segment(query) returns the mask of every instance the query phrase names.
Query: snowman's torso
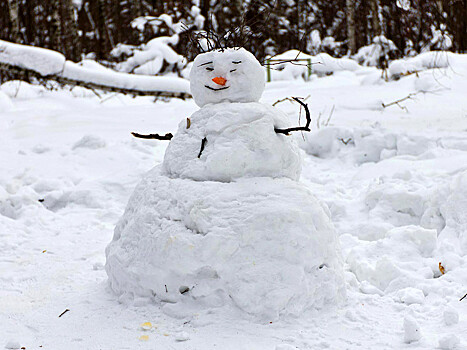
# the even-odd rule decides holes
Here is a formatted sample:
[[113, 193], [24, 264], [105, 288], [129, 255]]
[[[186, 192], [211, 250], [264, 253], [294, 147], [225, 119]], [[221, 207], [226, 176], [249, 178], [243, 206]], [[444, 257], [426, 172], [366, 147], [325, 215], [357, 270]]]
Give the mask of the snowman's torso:
[[[287, 177], [294, 180], [299, 178], [301, 169], [299, 149], [291, 136], [276, 133], [273, 127], [282, 128], [289, 126], [288, 117], [277, 109], [258, 102], [240, 103], [225, 102], [206, 105], [192, 115], [189, 119], [180, 123], [178, 131], [168, 146], [163, 163], [163, 171], [170, 177], [190, 178], [196, 180], [229, 181], [242, 177]], [[200, 156], [204, 137], [206, 141]]]

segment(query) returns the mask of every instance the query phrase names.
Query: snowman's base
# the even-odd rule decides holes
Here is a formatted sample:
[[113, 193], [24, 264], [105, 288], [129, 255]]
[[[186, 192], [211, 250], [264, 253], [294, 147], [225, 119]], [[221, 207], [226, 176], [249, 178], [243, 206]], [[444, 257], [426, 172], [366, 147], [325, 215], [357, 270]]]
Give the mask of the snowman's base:
[[284, 314], [298, 315], [309, 308], [319, 308], [342, 299], [345, 295], [342, 268], [336, 234], [324, 206], [301, 184], [289, 179], [253, 178], [227, 183], [209, 181], [199, 182], [187, 179], [171, 178], [162, 175], [157, 167], [148, 173], [135, 190], [116, 228], [113, 240], [106, 249], [106, 266], [111, 288], [116, 294], [152, 298], [156, 300], [212, 306], [220, 307], [230, 303], [259, 318], [271, 321]]

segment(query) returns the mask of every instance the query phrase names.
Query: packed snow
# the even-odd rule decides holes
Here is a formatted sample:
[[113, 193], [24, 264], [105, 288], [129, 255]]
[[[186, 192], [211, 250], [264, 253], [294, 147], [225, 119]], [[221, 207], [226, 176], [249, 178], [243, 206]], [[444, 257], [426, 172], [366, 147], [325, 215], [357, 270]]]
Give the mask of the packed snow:
[[[345, 294], [343, 267], [336, 233], [329, 216], [329, 209], [298, 182], [301, 168], [299, 151], [291, 135], [276, 134], [274, 127], [287, 128], [287, 116], [274, 108], [257, 102], [264, 87], [264, 79], [253, 83], [250, 76], [263, 77], [262, 66], [247, 51], [229, 49], [202, 54], [200, 59], [195, 59], [194, 66], [202, 68], [192, 70], [192, 92], [201, 109], [180, 125], [177, 133], [167, 148], [162, 167], [156, 166], [137, 187], [117, 227], [112, 241], [106, 250], [106, 268], [112, 290], [122, 299], [144, 298], [162, 304], [162, 311], [179, 318], [189, 318], [204, 309], [235, 306], [264, 323], [278, 320], [279, 316], [290, 315], [299, 316], [310, 309], [322, 309], [343, 301]], [[230, 87], [222, 90], [212, 90], [212, 84]], [[206, 105], [204, 97], [203, 92], [208, 94], [210, 103]]]
[[[445, 68], [424, 67], [422, 71], [386, 83], [377, 69], [359, 68], [354, 71], [336, 71], [330, 76], [304, 81], [274, 81], [267, 84], [260, 102], [269, 105], [288, 96], [311, 96], [306, 100], [312, 112], [314, 129], [310, 135], [294, 135], [303, 161], [300, 181], [317, 200], [326, 204], [341, 247], [347, 296], [341, 304], [319, 310], [312, 309], [296, 317], [284, 315], [268, 322], [252, 318], [230, 299], [222, 307], [207, 303], [205, 308], [178, 309], [172, 299], [153, 304], [143, 297], [119, 298], [108, 288], [104, 252], [137, 184], [151, 180], [162, 181], [157, 169], [149, 170], [162, 163], [168, 143], [131, 138], [130, 132], [154, 133], [175, 132], [198, 108], [192, 100], [154, 104], [151, 98], [107, 95], [101, 100], [85, 89], [43, 91], [30, 98], [19, 98], [28, 85], [18, 83], [15, 95], [2, 88], [11, 109], [0, 109], [2, 144], [0, 151], [0, 284], [0, 346], [7, 348], [93, 349], [215, 349], [463, 349], [467, 347], [466, 328], [467, 298], [460, 300], [467, 292], [466, 236], [467, 180], [467, 88], [465, 55], [453, 55]], [[290, 126], [298, 123], [299, 105], [285, 101], [273, 107], [288, 115]], [[225, 193], [219, 190], [208, 198], [198, 197], [201, 208], [214, 209], [208, 202], [219, 203]], [[178, 285], [177, 298], [192, 299], [196, 289], [191, 285]], [[256, 284], [267, 283], [270, 276], [258, 276]], [[179, 202], [172, 212], [177, 215], [186, 203]], [[416, 94], [398, 104], [382, 107], [409, 95]], [[183, 191], [183, 187], [167, 187], [160, 191]], [[202, 224], [205, 217], [202, 210], [194, 215]], [[268, 188], [257, 186], [250, 193], [260, 193]], [[282, 178], [281, 182], [298, 185], [293, 179]], [[252, 179], [243, 179], [236, 184], [251, 183]], [[195, 181], [177, 178], [180, 184]], [[300, 251], [300, 244], [286, 247]], [[193, 202], [197, 193], [187, 193]], [[187, 262], [180, 259], [174, 268]], [[217, 183], [219, 188], [232, 183]], [[283, 196], [287, 204], [293, 199]]]
[[[204, 53], [197, 56], [194, 61], [190, 74], [190, 86], [195, 102], [201, 107], [210, 103], [217, 103], [221, 101], [228, 102], [255, 102], [259, 100], [264, 90], [265, 78], [263, 70], [260, 64], [252, 54], [242, 48], [226, 49]], [[221, 78], [225, 80], [215, 82], [215, 78]]]

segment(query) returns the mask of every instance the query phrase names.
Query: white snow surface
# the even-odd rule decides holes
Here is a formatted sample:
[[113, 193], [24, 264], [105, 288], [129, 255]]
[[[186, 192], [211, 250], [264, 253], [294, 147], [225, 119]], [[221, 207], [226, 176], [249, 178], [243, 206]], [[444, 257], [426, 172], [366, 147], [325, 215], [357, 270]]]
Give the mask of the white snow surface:
[[[106, 250], [106, 267], [112, 290], [121, 296], [141, 297], [169, 303], [163, 306], [164, 312], [181, 317], [191, 316], [193, 310], [220, 307], [232, 302], [260, 322], [276, 321], [281, 314], [299, 316], [310, 307], [319, 308], [344, 300], [343, 272], [337, 244], [337, 237], [326, 208], [300, 183], [287, 179], [254, 178], [228, 183], [171, 178], [160, 174], [160, 168], [156, 167], [146, 175], [133, 194], [122, 218], [117, 225], [113, 240]], [[187, 287], [191, 290], [182, 295], [180, 291]]]
[[5, 112], [9, 111], [10, 110], [13, 108], [13, 104], [9, 96], [8, 95], [1, 91], [0, 92], [0, 111]]
[[[428, 68], [395, 81], [384, 82], [378, 70], [336, 71], [332, 76], [303, 81], [274, 81], [267, 85], [261, 102], [269, 105], [287, 96], [307, 96], [313, 119], [313, 133], [295, 136], [303, 159], [301, 181], [313, 195], [328, 206], [342, 251], [347, 300], [335, 307], [308, 311], [297, 317], [283, 316], [277, 321], [261, 322], [247, 318], [231, 300], [221, 307], [192, 308], [189, 302], [182, 311], [168, 299], [155, 304], [142, 297], [132, 299], [123, 294], [118, 300], [108, 288], [104, 251], [135, 187], [150, 169], [162, 162], [167, 143], [133, 138], [128, 132], [176, 132], [178, 124], [199, 109], [192, 100], [153, 103], [153, 99], [145, 97], [132, 98], [108, 93], [102, 101], [85, 89], [44, 91], [33, 98], [10, 97], [14, 109], [0, 111], [0, 250], [0, 346], [19, 345], [27, 348], [70, 349], [281, 349], [466, 349], [467, 299], [459, 301], [467, 291], [467, 259], [465, 249], [465, 210], [467, 171], [467, 69], [460, 54], [444, 68]], [[413, 317], [424, 337], [409, 344], [404, 343], [404, 318]], [[299, 107], [286, 101], [275, 106], [289, 116], [291, 125], [296, 125]], [[418, 92], [415, 97], [383, 109], [381, 102], [388, 103]], [[178, 298], [192, 298], [196, 287]], [[321, 138], [324, 150], [319, 151], [316, 141]], [[182, 182], [196, 182], [189, 179], [177, 179]], [[293, 182], [284, 178], [271, 180]]]
[[[193, 63], [190, 73], [190, 86], [193, 97], [198, 106], [202, 107], [207, 104], [211, 103], [228, 102], [257, 102], [260, 98], [264, 90], [265, 80], [264, 72], [262, 66], [252, 54], [243, 48], [227, 48], [229, 49], [216, 50], [201, 54], [196, 57]], [[211, 79], [220, 78], [227, 80], [222, 86]]]
[[[172, 177], [188, 178], [201, 181], [207, 180], [228, 182], [241, 177], [287, 177], [298, 181], [301, 170], [300, 153], [295, 141], [292, 136], [275, 133], [274, 127], [285, 128], [291, 125], [286, 114], [277, 109], [257, 102], [247, 103], [234, 103], [224, 102], [215, 104], [209, 104], [197, 111], [187, 120], [183, 120], [179, 125], [178, 131], [168, 146], [163, 165], [164, 173]], [[199, 158], [203, 137], [207, 139], [204, 150]]]

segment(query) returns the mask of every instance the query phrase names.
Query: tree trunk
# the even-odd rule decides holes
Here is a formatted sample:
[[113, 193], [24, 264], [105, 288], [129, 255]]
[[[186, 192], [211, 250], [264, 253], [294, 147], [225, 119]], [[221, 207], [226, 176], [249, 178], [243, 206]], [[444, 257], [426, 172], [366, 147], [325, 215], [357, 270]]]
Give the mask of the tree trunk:
[[60, 0], [61, 10], [61, 32], [60, 30], [61, 38], [61, 43], [63, 50], [63, 52], [68, 59], [75, 61], [79, 61], [81, 57], [81, 49], [80, 40], [78, 32], [78, 28], [76, 18], [75, 10], [73, 6], [72, 0]]
[[373, 33], [372, 34], [373, 37], [378, 36], [382, 34], [381, 28], [380, 13], [380, 9], [381, 9], [379, 0], [372, 0], [370, 1], [371, 11], [371, 24]]
[[8, 0], [9, 12], [11, 27], [10, 40], [17, 43], [21, 42], [20, 32], [19, 11], [19, 1], [17, 0]]
[[350, 54], [354, 54], [355, 53], [357, 48], [356, 45], [356, 40], [355, 17], [355, 0], [346, 0], [346, 11], [347, 27], [347, 31], [348, 49]]

